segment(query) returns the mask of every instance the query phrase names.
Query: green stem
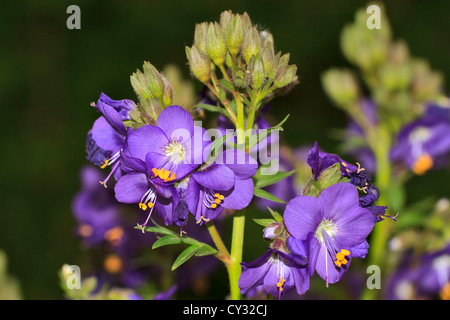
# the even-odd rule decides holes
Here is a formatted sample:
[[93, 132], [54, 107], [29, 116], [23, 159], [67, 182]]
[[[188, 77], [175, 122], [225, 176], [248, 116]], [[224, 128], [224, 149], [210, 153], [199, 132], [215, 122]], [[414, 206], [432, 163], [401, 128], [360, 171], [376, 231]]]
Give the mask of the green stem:
[[[391, 165], [389, 159], [389, 153], [391, 142], [389, 132], [386, 128], [379, 127], [377, 131], [377, 142], [374, 147], [374, 152], [377, 165], [377, 172], [375, 181], [380, 192], [380, 197], [376, 205], [385, 206], [389, 206], [387, 199], [387, 194], [389, 187], [392, 183], [391, 178]], [[386, 253], [388, 252], [387, 243], [390, 237], [393, 225], [390, 221], [386, 221], [383, 223], [377, 223], [374, 228], [371, 235], [368, 261], [368, 265], [375, 265], [379, 266], [382, 273], [384, 268], [386, 259]], [[379, 290], [366, 288], [362, 295], [362, 299], [367, 300], [372, 300], [377, 298]]]
[[231, 261], [230, 255], [219, 234], [213, 222], [207, 222], [206, 225], [212, 239], [219, 253], [216, 257], [225, 263], [224, 264], [228, 267], [230, 266], [230, 259]]
[[241, 272], [242, 271], [240, 263], [242, 262], [243, 248], [244, 235], [245, 223], [245, 210], [236, 211], [233, 221], [232, 243], [231, 246], [231, 263], [228, 268], [230, 287], [231, 300], [240, 300], [241, 296], [238, 283]]

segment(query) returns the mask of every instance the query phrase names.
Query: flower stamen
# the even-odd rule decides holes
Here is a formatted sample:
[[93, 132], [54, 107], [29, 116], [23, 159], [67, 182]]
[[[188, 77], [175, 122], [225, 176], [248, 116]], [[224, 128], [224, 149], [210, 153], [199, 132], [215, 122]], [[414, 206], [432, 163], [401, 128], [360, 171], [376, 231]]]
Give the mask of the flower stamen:
[[175, 172], [171, 174], [171, 171], [168, 170], [163, 168], [159, 169], [153, 168], [152, 171], [153, 175], [154, 173], [155, 178], [159, 178], [165, 182], [167, 182], [172, 181], [176, 179], [176, 174]]
[[346, 265], [348, 262], [348, 260], [346, 258], [350, 255], [350, 251], [345, 249], [341, 249], [341, 251], [337, 253], [336, 254], [336, 259], [334, 262], [336, 266], [341, 267], [342, 265]]
[[434, 162], [431, 156], [427, 153], [423, 153], [417, 158], [415, 160], [411, 168], [414, 173], [418, 175], [422, 175], [433, 167], [434, 163]]

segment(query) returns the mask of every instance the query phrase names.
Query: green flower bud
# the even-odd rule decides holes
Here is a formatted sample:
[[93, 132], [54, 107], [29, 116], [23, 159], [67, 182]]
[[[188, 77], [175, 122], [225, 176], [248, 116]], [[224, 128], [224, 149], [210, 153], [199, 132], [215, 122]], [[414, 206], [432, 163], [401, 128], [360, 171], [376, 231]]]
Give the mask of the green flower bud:
[[274, 83], [277, 88], [281, 88], [297, 80], [296, 79], [297, 66], [293, 65], [288, 65], [290, 66], [282, 66], [277, 73], [274, 80]]
[[266, 71], [270, 69], [272, 65], [275, 55], [274, 53], [273, 46], [270, 42], [266, 42], [266, 43], [262, 50], [261, 51], [261, 57], [263, 62], [264, 68]]
[[153, 95], [157, 98], [162, 98], [164, 93], [164, 82], [159, 72], [158, 71], [152, 64], [148, 62], [144, 62], [143, 68], [144, 74], [147, 84], [148, 87]]
[[147, 83], [144, 74], [139, 70], [138, 70], [130, 76], [130, 81], [133, 88], [138, 97], [143, 98], [143, 99], [148, 98], [152, 96], [152, 94], [147, 85]]
[[249, 86], [250, 82], [250, 75], [249, 71], [245, 70], [241, 68], [237, 68], [233, 69], [232, 75], [234, 86], [240, 88], [246, 88]]
[[228, 11], [223, 11], [220, 16], [220, 26], [224, 32], [227, 30], [229, 22], [234, 18], [234, 15], [231, 10], [226, 10]]
[[240, 15], [235, 15], [230, 21], [228, 25], [227, 31], [226, 36], [226, 40], [229, 51], [233, 58], [237, 56], [239, 52], [244, 39], [244, 31], [242, 23], [242, 19]]
[[252, 27], [252, 23], [250, 18], [247, 12], [244, 12], [242, 15], [242, 22], [244, 33], [247, 33]]
[[224, 36], [222, 30], [220, 26], [217, 22], [213, 23], [211, 22], [208, 27], [207, 40], [207, 51], [208, 55], [214, 63], [218, 66], [223, 65], [225, 61], [227, 50], [227, 48]]
[[202, 22], [204, 23], [196, 24], [195, 28], [194, 39], [194, 45], [199, 49], [205, 53], [207, 52], [207, 43], [208, 23], [206, 22]]
[[196, 78], [203, 83], [207, 83], [210, 79], [211, 68], [211, 64], [208, 56], [200, 50], [199, 51], [195, 45], [193, 45], [192, 48], [186, 47], [186, 53], [191, 71]]
[[264, 234], [264, 238], [268, 240], [272, 240], [277, 238], [277, 237], [281, 236], [284, 231], [284, 224], [281, 222], [273, 222], [268, 225], [265, 228], [263, 232]]
[[245, 35], [245, 37], [242, 46], [242, 55], [246, 63], [248, 63], [252, 56], [259, 54], [261, 47], [261, 41], [259, 33], [255, 26], [254, 28], [249, 29]]
[[263, 62], [259, 55], [257, 56], [252, 58], [251, 61], [251, 69], [249, 68], [251, 75], [251, 82], [252, 88], [256, 90], [257, 89], [261, 88], [266, 79]]
[[169, 82], [165, 76], [161, 75], [164, 82], [164, 93], [162, 99], [164, 106], [167, 106], [165, 107], [172, 105], [173, 97], [173, 91], [172, 87]]
[[359, 93], [358, 86], [356, 78], [351, 71], [344, 69], [331, 69], [322, 74], [322, 84], [326, 93], [338, 106], [343, 107], [347, 107], [353, 104], [357, 101]]

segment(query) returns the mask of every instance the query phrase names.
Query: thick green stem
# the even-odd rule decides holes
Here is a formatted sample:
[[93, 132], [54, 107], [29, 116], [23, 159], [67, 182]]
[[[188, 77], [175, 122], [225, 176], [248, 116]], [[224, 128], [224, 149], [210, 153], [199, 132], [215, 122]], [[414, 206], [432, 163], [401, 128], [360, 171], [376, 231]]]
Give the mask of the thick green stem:
[[[390, 138], [389, 131], [382, 127], [379, 127], [377, 131], [377, 142], [373, 149], [375, 155], [377, 166], [377, 173], [375, 179], [376, 185], [380, 192], [380, 197], [376, 205], [385, 206], [389, 206], [387, 199], [387, 194], [389, 187], [391, 184], [391, 165], [389, 159], [389, 152], [391, 143]], [[368, 265], [378, 265], [382, 273], [385, 265], [388, 241], [390, 237], [393, 225], [388, 221], [377, 223], [374, 228], [371, 235], [368, 261]], [[367, 300], [371, 300], [376, 299], [380, 291], [375, 289], [370, 289], [366, 287], [365, 291], [363, 292], [362, 299]]]
[[230, 259], [231, 261], [230, 255], [219, 234], [213, 222], [207, 222], [206, 225], [212, 239], [216, 247], [219, 252], [216, 256], [217, 256], [217, 258], [224, 262], [224, 263], [228, 268], [230, 265]]

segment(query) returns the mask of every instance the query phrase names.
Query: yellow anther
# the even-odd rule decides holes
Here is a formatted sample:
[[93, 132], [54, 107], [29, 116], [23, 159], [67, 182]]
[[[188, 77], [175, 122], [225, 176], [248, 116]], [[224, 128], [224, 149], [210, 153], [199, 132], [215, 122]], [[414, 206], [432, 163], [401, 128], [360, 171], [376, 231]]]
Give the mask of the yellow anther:
[[107, 166], [109, 165], [109, 161], [107, 158], [105, 161], [104, 159], [104, 163], [101, 165], [101, 169], [103, 169]]
[[171, 181], [176, 179], [176, 175], [175, 171], [171, 176], [171, 171], [168, 170], [163, 168], [162, 169], [158, 169], [154, 168], [151, 170], [155, 177], [159, 177], [161, 179], [165, 182]]
[[147, 205], [144, 203], [139, 203], [139, 208], [145, 211], [147, 209]]
[[360, 171], [365, 171], [365, 168], [361, 168], [361, 166], [357, 161], [356, 163], [358, 167], [357, 172], [358, 173], [362, 172]]
[[429, 154], [426, 153], [421, 155], [416, 159], [411, 168], [414, 173], [418, 175], [422, 175], [433, 167], [434, 163], [433, 159], [432, 158]]
[[345, 255], [341, 252], [340, 252], [336, 254], [336, 259], [340, 261], [345, 259]]
[[212, 203], [211, 206], [212, 209], [214, 209], [218, 206], [217, 205], [216, 203]]
[[336, 266], [341, 267], [342, 264], [341, 261], [337, 260], [334, 262], [336, 265]]
[[344, 265], [348, 263], [349, 262], [345, 259], [343, 259], [339, 261]]
[[349, 256], [350, 255], [350, 251], [345, 249], [341, 249], [341, 254], [342, 252], [345, 256]]
[[149, 206], [147, 207], [151, 209], [154, 205], [154, 203], [150, 202], [147, 204]]
[[220, 199], [216, 199], [214, 200], [216, 204], [220, 204], [221, 202], [221, 200]]
[[279, 277], [279, 282], [277, 283], [277, 287], [280, 291], [281, 293], [284, 289], [282, 287], [284, 284], [286, 280], [287, 279], [281, 279], [283, 278]]
[[223, 200], [224, 198], [224, 196], [223, 195], [219, 195], [218, 198], [218, 199]]
[[217, 198], [221, 195], [219, 193], [215, 193], [214, 196], [215, 197]]
[[347, 167], [347, 164], [344, 162], [340, 163], [345, 167]]

